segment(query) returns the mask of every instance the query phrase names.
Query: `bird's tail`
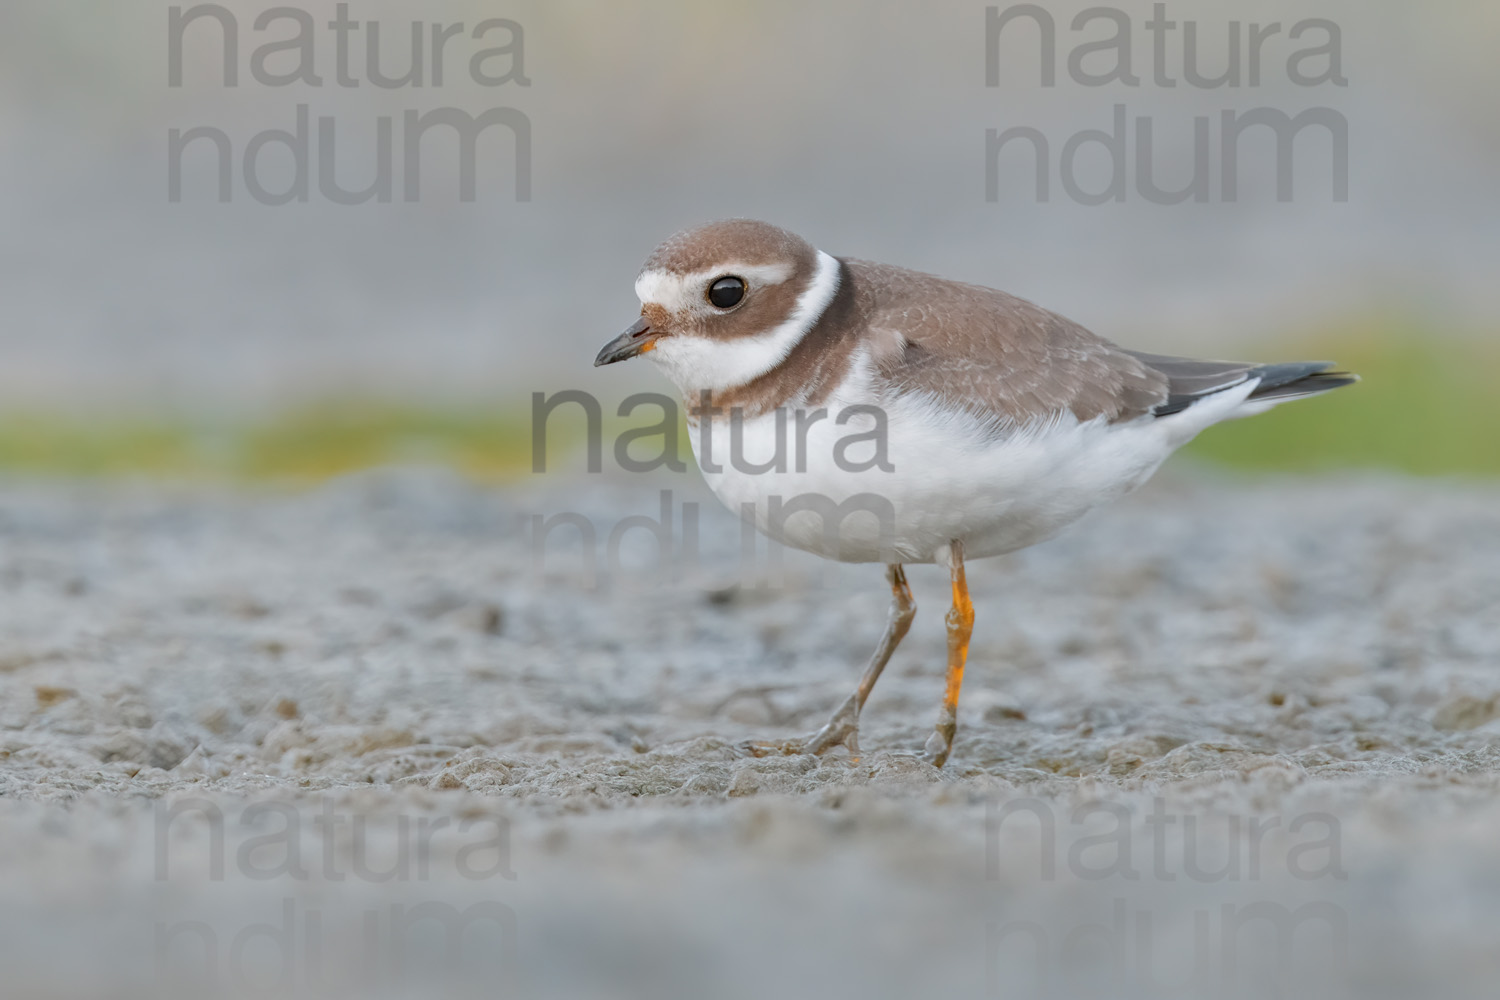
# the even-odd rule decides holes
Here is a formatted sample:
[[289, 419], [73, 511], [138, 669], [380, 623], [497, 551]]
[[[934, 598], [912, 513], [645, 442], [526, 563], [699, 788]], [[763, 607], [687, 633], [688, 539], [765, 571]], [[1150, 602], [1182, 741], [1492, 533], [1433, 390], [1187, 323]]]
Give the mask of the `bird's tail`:
[[1314, 395], [1358, 382], [1360, 377], [1348, 372], [1332, 370], [1333, 362], [1295, 362], [1259, 366], [1248, 373], [1248, 377], [1260, 377], [1260, 383], [1247, 399], [1249, 403], [1279, 401]]
[[1168, 399], [1153, 410], [1156, 416], [1166, 416], [1180, 412], [1205, 399], [1254, 379], [1259, 381], [1237, 415], [1249, 415], [1289, 399], [1317, 394], [1358, 381], [1358, 375], [1333, 369], [1333, 363], [1325, 361], [1296, 362], [1260, 365], [1237, 362], [1214, 361], [1166, 356], [1130, 351], [1133, 356], [1166, 376], [1168, 381]]

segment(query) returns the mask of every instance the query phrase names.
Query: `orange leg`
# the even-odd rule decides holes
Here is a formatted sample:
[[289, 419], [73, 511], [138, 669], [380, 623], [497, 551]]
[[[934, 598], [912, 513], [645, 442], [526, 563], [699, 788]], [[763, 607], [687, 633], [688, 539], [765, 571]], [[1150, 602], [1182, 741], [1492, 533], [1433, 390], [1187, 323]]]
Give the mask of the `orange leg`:
[[852, 754], [859, 754], [857, 736], [859, 715], [874, 686], [897, 646], [908, 631], [915, 614], [916, 607], [901, 564], [890, 564], [887, 569], [887, 576], [891, 586], [893, 599], [886, 629], [860, 680], [856, 691], [850, 695], [820, 731], [807, 741], [801, 752], [819, 754], [839, 745], [846, 745]]
[[953, 604], [946, 617], [948, 657], [945, 694], [934, 733], [929, 738], [924, 749], [924, 758], [938, 768], [943, 767], [950, 754], [956, 730], [956, 713], [974, 619], [973, 610], [965, 578], [962, 543], [954, 539], [950, 544], [950, 564]]

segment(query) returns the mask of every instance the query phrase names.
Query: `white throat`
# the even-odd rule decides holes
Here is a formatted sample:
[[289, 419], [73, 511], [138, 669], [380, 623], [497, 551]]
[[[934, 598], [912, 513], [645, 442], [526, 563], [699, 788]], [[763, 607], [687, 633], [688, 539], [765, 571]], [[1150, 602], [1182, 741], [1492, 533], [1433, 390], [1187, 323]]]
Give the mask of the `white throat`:
[[787, 318], [776, 326], [751, 336], [723, 340], [687, 335], [676, 335], [662, 338], [648, 356], [686, 396], [704, 390], [719, 391], [746, 384], [777, 367], [818, 321], [837, 294], [840, 278], [840, 264], [836, 258], [818, 250], [816, 271], [810, 284], [798, 297]]

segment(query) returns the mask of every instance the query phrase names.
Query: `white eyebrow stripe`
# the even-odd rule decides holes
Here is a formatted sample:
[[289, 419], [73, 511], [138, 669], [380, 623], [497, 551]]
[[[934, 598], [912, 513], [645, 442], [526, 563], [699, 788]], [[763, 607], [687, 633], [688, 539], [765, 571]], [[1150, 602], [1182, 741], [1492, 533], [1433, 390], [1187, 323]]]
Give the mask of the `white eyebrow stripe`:
[[723, 266], [682, 274], [653, 269], [644, 271], [637, 277], [634, 290], [642, 304], [654, 303], [674, 313], [698, 302], [699, 288], [711, 279], [721, 276], [736, 276], [745, 279], [751, 287], [781, 284], [794, 275], [794, 266], [789, 263], [754, 265], [732, 262]]
[[710, 390], [718, 391], [746, 384], [777, 367], [816, 324], [832, 302], [840, 286], [841, 264], [836, 258], [819, 250], [813, 280], [800, 294], [788, 317], [778, 325], [755, 335], [722, 340], [682, 335], [661, 338], [648, 356], [684, 391]]

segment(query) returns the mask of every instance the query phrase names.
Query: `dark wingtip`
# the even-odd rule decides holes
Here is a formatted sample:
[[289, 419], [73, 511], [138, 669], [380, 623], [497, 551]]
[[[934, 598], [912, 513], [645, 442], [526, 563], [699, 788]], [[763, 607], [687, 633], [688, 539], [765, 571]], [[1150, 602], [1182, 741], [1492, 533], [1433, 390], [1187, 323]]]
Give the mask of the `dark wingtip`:
[[[1331, 363], [1322, 365], [1322, 369], [1300, 376], [1277, 381], [1273, 384], [1262, 383], [1250, 396], [1250, 401], [1319, 394], [1359, 382], [1359, 375], [1350, 372], [1321, 370], [1331, 367]], [[1270, 368], [1288, 368], [1294, 366], [1266, 366]]]
[[1161, 357], [1136, 353], [1137, 357], [1168, 374], [1174, 390], [1166, 401], [1152, 410], [1155, 416], [1167, 416], [1187, 409], [1197, 402], [1253, 378], [1260, 381], [1248, 399], [1260, 400], [1318, 394], [1358, 382], [1360, 376], [1349, 372], [1333, 370], [1334, 361], [1311, 361], [1239, 366], [1232, 363], [1209, 362]]

